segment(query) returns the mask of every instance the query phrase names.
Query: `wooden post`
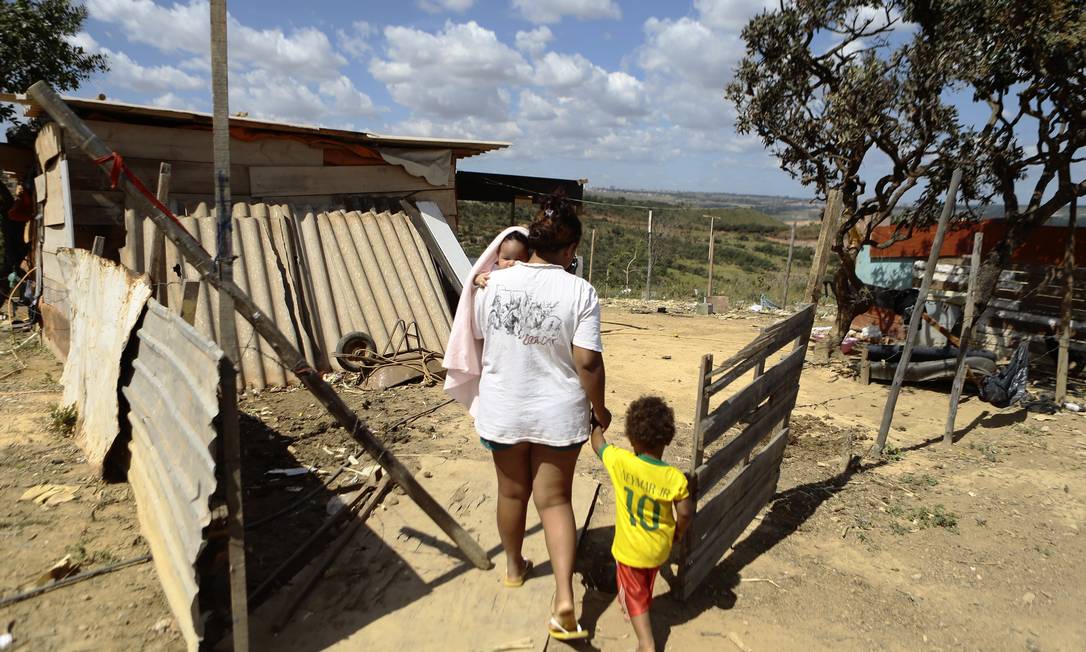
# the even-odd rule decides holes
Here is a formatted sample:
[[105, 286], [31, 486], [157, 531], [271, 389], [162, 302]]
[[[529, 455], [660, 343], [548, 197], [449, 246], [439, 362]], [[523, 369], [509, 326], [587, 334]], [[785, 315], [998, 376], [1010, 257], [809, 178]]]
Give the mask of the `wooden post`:
[[911, 357], [913, 347], [922, 319], [923, 308], [929, 291], [948, 223], [954, 210], [956, 195], [962, 174], [960, 167], [954, 171], [948, 188], [945, 203], [939, 221], [924, 275], [909, 323], [902, 354], [895, 370], [895, 374], [887, 400], [877, 440], [873, 450], [875, 454], [880, 454], [884, 448], [893, 417], [904, 376]]
[[[158, 227], [154, 228], [147, 271], [150, 277], [153, 288], [153, 295], [163, 306], [168, 305], [167, 282], [167, 274], [165, 256], [165, 236]], [[171, 172], [171, 167], [169, 163], [161, 162], [160, 167], [156, 196], [159, 202], [165, 205], [168, 201]]]
[[1059, 336], [1055, 396], [1055, 402], [1061, 406], [1066, 402], [1069, 360], [1068, 359], [1072, 314], [1072, 306], [1074, 285], [1075, 259], [1075, 248], [1077, 221], [1077, 198], [1073, 197], [1069, 209], [1069, 234], [1065, 242], [1064, 273], [1064, 292], [1061, 308], [1061, 319]]
[[190, 325], [194, 325], [199, 295], [199, 291], [201, 283], [198, 281], [185, 281], [183, 285], [183, 295], [180, 315], [183, 320]]
[[[235, 377], [229, 373], [230, 378], [221, 387], [221, 429], [223, 444], [222, 458], [227, 508], [227, 523], [233, 648], [235, 652], [249, 652], [248, 596], [246, 582], [245, 539], [240, 440]], [[211, 61], [213, 116], [213, 154], [215, 199], [217, 214], [216, 253], [215, 264], [220, 283], [233, 283], [232, 220], [230, 184], [230, 148], [228, 94], [227, 15], [226, 0], [210, 0]], [[225, 364], [235, 371], [240, 358], [236, 332], [234, 301], [227, 293], [219, 293], [219, 344], [225, 355]]]
[[652, 262], [652, 220], [652, 210], [648, 210], [648, 226], [647, 249], [647, 270], [645, 292], [645, 300], [651, 300]]
[[698, 394], [696, 400], [692, 457], [690, 472], [692, 476], [704, 460], [703, 422], [707, 414], [709, 397], [707, 392], [708, 378], [713, 366], [713, 354], [707, 354], [702, 357], [698, 380]]
[[[974, 243], [970, 261], [970, 266], [962, 324], [961, 336], [957, 344], [961, 350], [968, 347], [972, 339], [965, 331], [973, 329], [973, 314], [975, 309], [976, 295], [976, 285], [979, 268], [983, 242], [983, 233], [979, 231], [974, 236]], [[960, 350], [957, 359], [957, 364], [950, 397], [947, 421], [944, 436], [944, 443], [947, 447], [952, 446], [957, 410], [964, 383], [965, 362], [968, 351]]]
[[871, 370], [869, 345], [865, 343], [861, 348], [861, 357], [859, 377], [858, 379], [861, 385], [870, 385], [870, 376]]
[[596, 234], [596, 230], [594, 227], [591, 233], [589, 259], [588, 272], [588, 276], [587, 280], [591, 285], [593, 277], [594, 253]]
[[95, 236], [93, 242], [92, 246], [91, 253], [96, 256], [101, 256], [104, 250], [105, 240], [105, 236]]
[[794, 222], [791, 225], [789, 246], [787, 255], [786, 270], [784, 281], [783, 296], [781, 306], [784, 310], [788, 310], [788, 295], [789, 291], [790, 275], [793, 257], [794, 243], [795, 245], [796, 226]]
[[805, 302], [817, 305], [821, 294], [823, 279], [828, 262], [829, 255], [837, 228], [843, 209], [842, 199], [840, 190], [835, 189], [829, 191], [821, 224], [818, 242], [816, 248], [804, 297]]
[[710, 231], [708, 255], [708, 275], [706, 298], [707, 304], [712, 296], [713, 288], [714, 255], [715, 235], [715, 216], [710, 216]]
[[[221, 280], [216, 273], [212, 259], [199, 242], [176, 221], [153, 205], [132, 183], [126, 173], [121, 175], [120, 184], [127, 197], [138, 210], [151, 217], [203, 280], [234, 300], [238, 312], [270, 346], [283, 365], [291, 371], [333, 417], [393, 479], [407, 494], [453, 541], [470, 561], [479, 569], [491, 569], [493, 565], [485, 551], [463, 528], [422, 486], [402, 462], [376, 438], [366, 423], [343, 400], [315, 369], [310, 366], [304, 356], [278, 328], [273, 320], [234, 282]], [[26, 92], [51, 118], [64, 128], [68, 136], [93, 160], [107, 159], [112, 152], [64, 102], [47, 83], [37, 82]]]

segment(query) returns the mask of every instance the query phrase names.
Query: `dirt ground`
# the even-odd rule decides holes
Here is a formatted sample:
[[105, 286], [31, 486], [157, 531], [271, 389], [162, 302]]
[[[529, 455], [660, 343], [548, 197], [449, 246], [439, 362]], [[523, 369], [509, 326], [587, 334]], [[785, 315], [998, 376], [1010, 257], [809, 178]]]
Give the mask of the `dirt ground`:
[[[947, 400], [946, 387], [908, 388], [902, 393], [887, 455], [841, 474], [846, 443], [857, 453], [869, 449], [885, 402], [886, 386], [856, 384], [843, 366], [815, 364], [812, 354], [805, 369], [777, 494], [689, 604], [671, 598], [665, 581], [658, 582], [653, 618], [661, 646], [678, 650], [939, 649], [1086, 650], [1086, 545], [1080, 531], [1086, 526], [1086, 415], [1064, 412], [1052, 416], [994, 408], [970, 396], [959, 409], [959, 442], [949, 451], [941, 443]], [[520, 593], [501, 588], [498, 571], [476, 572], [458, 557], [443, 535], [404, 497], [393, 493], [377, 510], [282, 631], [273, 634], [281, 604], [307, 570], [291, 567], [254, 608], [254, 649], [434, 649], [458, 650], [543, 649], [550, 581], [545, 564]], [[9, 596], [69, 553], [87, 569], [145, 554], [128, 486], [96, 480], [71, 442], [46, 430], [50, 409], [59, 397], [60, 366], [44, 351], [19, 352], [26, 368], [0, 381], [0, 551], [0, 594]], [[326, 518], [326, 505], [342, 487], [356, 486], [369, 460], [347, 461], [359, 449], [302, 390], [247, 396], [244, 400], [246, 515], [252, 523], [313, 492], [297, 510], [250, 531], [247, 541], [250, 588], [254, 588]], [[688, 464], [698, 358], [706, 352], [723, 359], [751, 339], [773, 317], [638, 313], [623, 303], [604, 310], [609, 402], [617, 417], [610, 437], [620, 441], [622, 408], [642, 393], [661, 394], [674, 406], [681, 431], [665, 458], [682, 469]], [[419, 474], [419, 478], [501, 564], [500, 548], [492, 524], [492, 472], [463, 409], [449, 405], [390, 430], [398, 421], [445, 401], [439, 388], [416, 385], [380, 393], [345, 388], [345, 397]], [[17, 649], [183, 649], [150, 564], [142, 564], [0, 609], [0, 632], [9, 627]], [[578, 462], [577, 521], [588, 522], [579, 557], [584, 626], [595, 632], [591, 650], [632, 649], [632, 635], [615, 606], [608, 550], [614, 510], [610, 485], [593, 455]], [[18, 499], [27, 489], [45, 483], [78, 485], [74, 500], [48, 508]], [[269, 469], [315, 467], [312, 473], [283, 477]], [[544, 562], [538, 527], [526, 544]], [[16, 367], [9, 355], [0, 366], [0, 376]]]

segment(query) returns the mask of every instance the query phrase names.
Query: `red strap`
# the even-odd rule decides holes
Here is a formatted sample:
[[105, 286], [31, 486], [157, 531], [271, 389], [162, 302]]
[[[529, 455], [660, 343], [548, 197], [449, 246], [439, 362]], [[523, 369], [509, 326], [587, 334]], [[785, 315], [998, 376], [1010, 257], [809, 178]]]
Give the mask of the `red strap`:
[[115, 151], [107, 155], [94, 159], [94, 164], [103, 165], [112, 160], [112, 166], [110, 172], [111, 189], [115, 189], [118, 185], [120, 176], [122, 172], [131, 184], [158, 209], [178, 225], [183, 227], [177, 217], [149, 191], [127, 166], [119, 152]]

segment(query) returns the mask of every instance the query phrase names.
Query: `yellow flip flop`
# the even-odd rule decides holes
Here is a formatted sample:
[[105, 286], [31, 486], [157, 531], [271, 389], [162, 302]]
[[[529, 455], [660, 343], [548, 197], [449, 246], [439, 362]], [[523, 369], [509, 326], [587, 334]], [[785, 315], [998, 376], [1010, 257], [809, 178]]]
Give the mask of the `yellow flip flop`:
[[506, 576], [503, 581], [504, 586], [508, 588], [519, 588], [523, 586], [529, 574], [533, 567], [533, 562], [529, 560], [525, 560], [524, 569], [519, 579], [513, 580]]
[[576, 625], [576, 629], [572, 631], [565, 629], [555, 616], [551, 616], [548, 629], [549, 635], [553, 638], [564, 641], [575, 640], [583, 640], [589, 638], [589, 632], [583, 629], [577, 621]]

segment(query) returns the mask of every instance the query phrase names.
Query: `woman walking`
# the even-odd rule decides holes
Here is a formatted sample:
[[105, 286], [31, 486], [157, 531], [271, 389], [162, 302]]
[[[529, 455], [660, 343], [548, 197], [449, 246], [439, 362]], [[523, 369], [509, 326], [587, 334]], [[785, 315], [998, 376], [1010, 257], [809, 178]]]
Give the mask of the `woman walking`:
[[540, 214], [529, 227], [528, 243], [532, 253], [528, 261], [491, 272], [486, 287], [475, 291], [471, 329], [475, 338], [482, 340], [477, 400], [474, 404], [477, 430], [483, 446], [492, 452], [498, 482], [497, 523], [506, 558], [505, 586], [520, 587], [531, 569], [531, 563], [521, 555], [528, 502], [533, 499], [541, 520], [555, 581], [555, 596], [549, 627], [550, 635], [562, 639], [587, 638], [576, 619], [572, 580], [577, 534], [571, 502], [574, 469], [581, 448], [590, 436], [593, 421], [606, 428], [612, 418], [605, 405], [605, 378], [600, 330], [600, 308], [592, 285], [566, 271], [573, 261], [581, 235], [581, 224], [570, 203], [559, 196], [544, 200]]

